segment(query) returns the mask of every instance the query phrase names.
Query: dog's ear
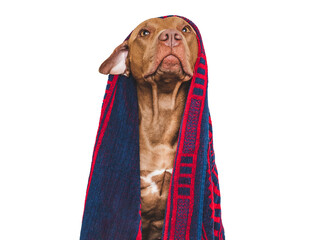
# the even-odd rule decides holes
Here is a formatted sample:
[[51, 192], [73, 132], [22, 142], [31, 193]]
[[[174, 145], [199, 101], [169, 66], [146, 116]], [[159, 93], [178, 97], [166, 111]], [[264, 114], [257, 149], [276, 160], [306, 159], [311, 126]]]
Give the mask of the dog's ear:
[[101, 65], [99, 69], [99, 72], [103, 74], [112, 74], [114, 75], [123, 74], [127, 76], [129, 75], [129, 69], [127, 65], [128, 63], [127, 59], [128, 51], [128, 45], [127, 41], [125, 41], [117, 47], [113, 52]]

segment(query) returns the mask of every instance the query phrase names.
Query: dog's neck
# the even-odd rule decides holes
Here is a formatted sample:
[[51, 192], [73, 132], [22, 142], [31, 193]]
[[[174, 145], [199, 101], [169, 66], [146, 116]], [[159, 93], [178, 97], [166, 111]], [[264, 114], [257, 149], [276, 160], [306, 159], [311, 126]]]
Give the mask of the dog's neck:
[[143, 84], [137, 84], [137, 88], [139, 111], [139, 120], [140, 134], [142, 138], [146, 138], [150, 144], [154, 145], [162, 144], [175, 146], [176, 142], [186, 99], [189, 85], [187, 82], [178, 81], [170, 84], [158, 84], [153, 81]]

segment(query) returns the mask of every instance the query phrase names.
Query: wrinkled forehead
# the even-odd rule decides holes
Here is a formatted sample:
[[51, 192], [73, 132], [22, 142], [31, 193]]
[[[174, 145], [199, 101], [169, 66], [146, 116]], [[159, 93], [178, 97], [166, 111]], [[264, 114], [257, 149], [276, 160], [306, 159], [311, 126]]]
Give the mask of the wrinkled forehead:
[[196, 34], [192, 26], [183, 19], [178, 17], [168, 17], [166, 18], [152, 18], [145, 21], [140, 24], [135, 28], [131, 34], [129, 39], [129, 43], [134, 40], [142, 29], [144, 29], [155, 32], [159, 32], [165, 29], [176, 29], [181, 31], [182, 27], [189, 26], [191, 30], [194, 34]]

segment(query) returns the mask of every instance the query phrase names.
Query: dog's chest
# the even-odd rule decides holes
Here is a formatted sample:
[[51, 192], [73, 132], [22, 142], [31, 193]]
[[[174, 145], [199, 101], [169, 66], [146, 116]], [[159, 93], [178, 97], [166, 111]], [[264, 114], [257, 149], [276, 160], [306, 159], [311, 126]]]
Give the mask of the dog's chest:
[[150, 148], [145, 147], [149, 144], [141, 145], [140, 158], [140, 166], [141, 200], [141, 208], [142, 226], [143, 232], [149, 236], [147, 239], [159, 239], [157, 238], [148, 238], [153, 234], [161, 236], [161, 232], [163, 225], [164, 218], [171, 178], [175, 153], [175, 148], [166, 144], [157, 146]]
[[[160, 169], [152, 171], [148, 171], [144, 170], [140, 171], [141, 191], [141, 207], [142, 227], [145, 239], [160, 239], [164, 221], [166, 204], [168, 196], [169, 189], [172, 172], [172, 168], [170, 169]], [[150, 237], [152, 236], [157, 238]]]
[[160, 218], [164, 217], [164, 214], [169, 188], [172, 173], [175, 150], [171, 147], [159, 146], [151, 151], [141, 149], [140, 156], [140, 179], [142, 207], [142, 213], [148, 213], [149, 217]]
[[140, 173], [141, 189], [141, 198], [143, 201], [143, 212], [149, 212], [151, 217], [153, 211], [153, 215], [163, 215], [157, 212], [159, 208], [164, 210], [168, 193], [169, 186], [172, 173], [172, 168], [170, 169], [162, 169], [151, 171], [142, 170]]

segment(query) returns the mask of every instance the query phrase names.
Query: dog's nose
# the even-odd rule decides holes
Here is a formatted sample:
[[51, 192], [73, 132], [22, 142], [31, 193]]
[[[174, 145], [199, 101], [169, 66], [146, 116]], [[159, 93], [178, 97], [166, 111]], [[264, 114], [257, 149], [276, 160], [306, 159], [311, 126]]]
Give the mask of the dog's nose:
[[181, 40], [182, 40], [182, 36], [179, 32], [179, 31], [172, 29], [166, 29], [159, 35], [158, 39], [163, 43], [168, 46], [173, 47], [174, 47], [180, 44]]

